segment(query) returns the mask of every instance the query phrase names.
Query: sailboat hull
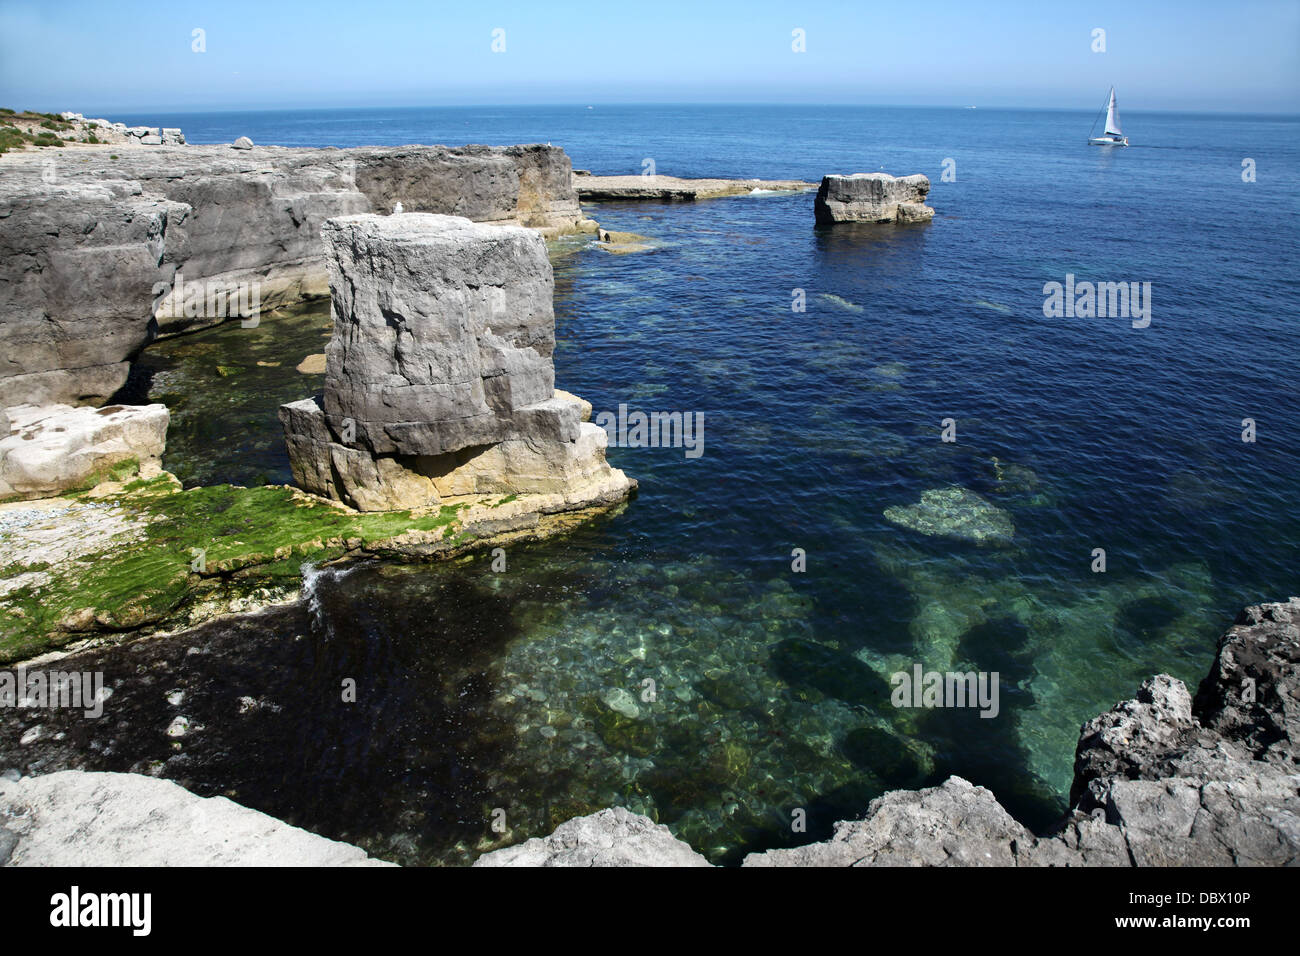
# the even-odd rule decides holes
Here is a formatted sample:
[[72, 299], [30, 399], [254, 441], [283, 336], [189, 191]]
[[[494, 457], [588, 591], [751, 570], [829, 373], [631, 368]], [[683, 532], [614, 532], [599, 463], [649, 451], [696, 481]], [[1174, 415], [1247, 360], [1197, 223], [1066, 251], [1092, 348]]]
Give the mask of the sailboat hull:
[[1120, 138], [1104, 137], [1095, 137], [1088, 140], [1089, 145], [1126, 147], [1129, 145], [1127, 137]]

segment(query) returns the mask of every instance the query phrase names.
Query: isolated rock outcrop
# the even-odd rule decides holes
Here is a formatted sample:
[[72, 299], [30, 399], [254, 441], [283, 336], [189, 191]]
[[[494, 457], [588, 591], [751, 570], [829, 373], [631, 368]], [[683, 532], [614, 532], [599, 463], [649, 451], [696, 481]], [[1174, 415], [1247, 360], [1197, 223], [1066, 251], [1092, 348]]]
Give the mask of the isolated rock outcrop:
[[0, 857], [8, 848], [8, 860], [0, 859], [0, 865], [87, 867], [110, 866], [387, 866], [392, 864], [370, 858], [362, 849], [313, 834], [221, 797], [202, 798], [167, 780], [133, 774], [74, 771], [15, 779], [0, 778]]
[[448, 148], [433, 146], [296, 149], [261, 147], [239, 150], [217, 145], [128, 150], [78, 149], [75, 158], [43, 152], [5, 154], [0, 179], [0, 404], [37, 403], [102, 404], [125, 383], [130, 360], [153, 336], [209, 326], [329, 292], [321, 228], [328, 218], [393, 208], [399, 201], [407, 211], [452, 214], [478, 221], [529, 226], [549, 235], [595, 228], [582, 214], [564, 150], [546, 145]]
[[484, 854], [473, 865], [477, 867], [590, 867], [708, 867], [708, 861], [685, 843], [675, 838], [668, 828], [623, 808], [613, 808], [569, 820], [545, 838], [534, 838], [514, 846]]
[[[1007, 813], [988, 790], [953, 776], [939, 786], [913, 791], [891, 791], [871, 802], [862, 820], [839, 822], [829, 841], [747, 855], [743, 866], [1300, 866], [1300, 616], [1300, 597], [1285, 602], [1248, 607], [1220, 640], [1215, 664], [1193, 700], [1183, 682], [1162, 674], [1147, 681], [1133, 698], [1084, 724], [1077, 747], [1071, 812], [1049, 833], [1036, 837]], [[656, 865], [659, 858], [631, 836], [653, 825], [647, 818], [635, 816], [617, 828], [599, 820], [607, 811], [566, 822], [551, 837], [485, 855], [520, 865]]]
[[878, 172], [869, 174], [829, 175], [824, 177], [816, 196], [814, 205], [816, 221], [820, 224], [843, 222], [860, 222], [875, 223], [892, 222], [907, 223], [928, 221], [934, 216], [934, 209], [924, 204], [931, 185], [926, 175], [916, 174], [897, 178], [885, 173]]
[[8, 426], [0, 439], [0, 500], [39, 498], [87, 488], [117, 471], [119, 477], [137, 472], [142, 465], [158, 465], [164, 450], [169, 414], [164, 404], [142, 406], [73, 407], [64, 405], [40, 406], [24, 405], [7, 408]]
[[524, 228], [483, 226], [462, 218], [424, 214], [366, 215], [329, 220], [322, 231], [329, 256], [334, 332], [326, 351], [326, 381], [322, 400], [308, 399], [281, 407], [295, 481], [306, 490], [365, 511], [428, 507], [447, 497], [521, 494], [554, 496], [544, 510], [567, 510], [613, 503], [627, 496], [633, 483], [605, 462], [606, 432], [583, 419], [590, 406], [554, 388], [553, 276], [543, 241], [536, 232]]

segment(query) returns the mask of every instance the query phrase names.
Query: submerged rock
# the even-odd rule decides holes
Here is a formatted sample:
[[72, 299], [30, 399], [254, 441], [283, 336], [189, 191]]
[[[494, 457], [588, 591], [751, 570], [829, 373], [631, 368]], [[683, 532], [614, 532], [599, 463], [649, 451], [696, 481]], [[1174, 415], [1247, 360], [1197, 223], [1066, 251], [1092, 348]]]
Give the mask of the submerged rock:
[[[892, 791], [870, 802], [862, 820], [839, 822], [830, 841], [748, 855], [743, 866], [1208, 866], [1300, 864], [1300, 793], [1294, 768], [1300, 759], [1300, 597], [1246, 609], [1220, 641], [1217, 660], [1193, 700], [1182, 682], [1163, 674], [1146, 682], [1136, 696], [1084, 725], [1078, 742], [1071, 812], [1049, 833], [1037, 836], [1008, 814], [990, 791], [953, 775], [937, 788]], [[570, 821], [550, 837], [486, 855], [487, 865], [676, 865], [638, 836], [652, 824], [618, 808]], [[844, 743], [846, 747], [906, 760], [903, 749], [872, 734], [855, 732]], [[612, 826], [614, 820], [637, 821], [636, 825]]]
[[892, 506], [884, 510], [884, 517], [893, 523], [927, 535], [950, 537], [981, 544], [988, 543], [1008, 544], [1014, 538], [1014, 525], [1009, 514], [993, 505], [977, 493], [961, 487], [951, 487], [924, 491], [920, 503], [907, 506]]
[[819, 224], [842, 222], [897, 222], [904, 223], [928, 221], [934, 216], [934, 209], [924, 204], [930, 188], [929, 178], [919, 173], [897, 178], [882, 172], [868, 174], [828, 175], [823, 178], [815, 200], [815, 217]]

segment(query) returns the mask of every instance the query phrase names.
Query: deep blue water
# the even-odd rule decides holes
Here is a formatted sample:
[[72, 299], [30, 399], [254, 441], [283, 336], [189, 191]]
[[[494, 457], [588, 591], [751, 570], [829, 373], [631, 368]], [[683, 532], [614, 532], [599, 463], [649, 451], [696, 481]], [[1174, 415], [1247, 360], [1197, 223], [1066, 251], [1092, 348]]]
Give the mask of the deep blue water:
[[[506, 575], [489, 574], [485, 557], [448, 567], [367, 568], [319, 579], [313, 630], [319, 656], [361, 642], [373, 668], [415, 695], [442, 663], [406, 670], [406, 651], [435, 646], [482, 607], [494, 623], [477, 670], [487, 688], [476, 711], [429, 726], [410, 721], [393, 760], [410, 764], [412, 738], [443, 749], [486, 717], [512, 731], [483, 750], [466, 743], [454, 770], [474, 782], [435, 797], [409, 789], [410, 768], [365, 780], [382, 795], [337, 788], [349, 798], [414, 802], [443, 825], [414, 834], [395, 821], [349, 837], [405, 859], [461, 859], [493, 807], [509, 807], [515, 839], [547, 831], [564, 813], [617, 802], [654, 815], [720, 860], [754, 847], [807, 840], [887, 788], [935, 782], [954, 772], [991, 787], [1024, 820], [1041, 827], [1064, 808], [1078, 726], [1162, 670], [1194, 684], [1207, 670], [1217, 636], [1243, 605], [1300, 593], [1295, 561], [1300, 550], [1300, 351], [1296, 323], [1300, 229], [1300, 124], [1293, 118], [1125, 113], [1131, 149], [1110, 151], [1084, 145], [1093, 112], [857, 108], [596, 106], [111, 117], [183, 128], [191, 143], [252, 140], [290, 146], [550, 141], [594, 173], [639, 173], [647, 156], [668, 175], [819, 179], [826, 172], [927, 173], [935, 221], [907, 229], [813, 228], [812, 193], [723, 199], [690, 205], [592, 205], [603, 226], [651, 236], [653, 251], [613, 257], [581, 238], [556, 243], [557, 383], [604, 408], [705, 413], [705, 455], [691, 461], [678, 449], [610, 449], [610, 460], [642, 483], [625, 512], [560, 540], [514, 552]], [[1012, 518], [1013, 542], [983, 546], [900, 527], [883, 513], [951, 485], [977, 492]], [[999, 672], [1002, 713], [989, 721], [960, 710], [904, 711], [890, 706], [886, 677], [910, 666]], [[1136, 330], [1126, 318], [1045, 318], [1043, 285], [1070, 273], [1081, 280], [1150, 282], [1151, 325]], [[247, 799], [331, 834], [346, 829], [284, 795], [288, 778], [269, 773], [277, 793], [248, 784]], [[258, 480], [269, 466], [216, 455], [204, 480]], [[633, 718], [613, 718], [604, 699], [619, 688], [639, 698], [647, 677], [659, 694]], [[284, 753], [329, 749], [327, 734], [305, 731]], [[809, 807], [814, 833], [792, 837], [789, 811]], [[956, 419], [957, 442], [939, 441], [944, 418]], [[806, 550], [807, 572], [791, 571], [792, 548]], [[1242, 442], [1242, 419], [1255, 419], [1258, 441]], [[1257, 182], [1241, 181], [1243, 158], [1256, 161]], [[1106, 573], [1091, 571], [1093, 549], [1106, 550]], [[806, 312], [791, 311], [794, 289], [804, 290]]]

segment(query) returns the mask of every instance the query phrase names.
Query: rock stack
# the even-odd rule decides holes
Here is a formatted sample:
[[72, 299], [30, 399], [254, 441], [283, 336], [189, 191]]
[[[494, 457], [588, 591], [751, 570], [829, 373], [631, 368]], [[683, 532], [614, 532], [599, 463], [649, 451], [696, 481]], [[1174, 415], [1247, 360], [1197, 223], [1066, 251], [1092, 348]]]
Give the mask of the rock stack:
[[899, 223], [924, 222], [933, 218], [934, 210], [924, 204], [930, 188], [930, 181], [925, 175], [916, 174], [898, 178], [881, 172], [869, 174], [829, 175], [824, 177], [815, 199], [815, 214], [818, 225], [840, 222]]
[[554, 388], [553, 276], [543, 241], [536, 231], [520, 227], [483, 225], [455, 216], [409, 213], [398, 216], [356, 215], [330, 219], [322, 230], [330, 279], [334, 331], [328, 349], [324, 396], [282, 406], [281, 412], [295, 480], [306, 490], [364, 511], [430, 507], [445, 498], [491, 495], [539, 495], [537, 509], [566, 511], [610, 504], [624, 499], [635, 484], [605, 462], [606, 433], [590, 421], [588, 404]]

